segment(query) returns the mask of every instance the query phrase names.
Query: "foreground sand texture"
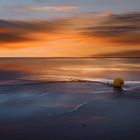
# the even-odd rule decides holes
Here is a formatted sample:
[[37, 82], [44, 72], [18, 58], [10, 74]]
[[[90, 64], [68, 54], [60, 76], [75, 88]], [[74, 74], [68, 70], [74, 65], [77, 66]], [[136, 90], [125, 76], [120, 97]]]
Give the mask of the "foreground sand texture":
[[23, 85], [7, 87], [0, 87], [0, 140], [56, 140], [60, 139], [63, 140], [101, 140], [105, 139], [112, 140], [140, 140], [140, 134], [139, 132], [140, 128], [140, 91], [138, 88], [121, 91], [114, 90], [114, 89], [105, 85], [98, 83], [81, 83], [75, 82], [69, 83], [54, 83], [43, 85]]

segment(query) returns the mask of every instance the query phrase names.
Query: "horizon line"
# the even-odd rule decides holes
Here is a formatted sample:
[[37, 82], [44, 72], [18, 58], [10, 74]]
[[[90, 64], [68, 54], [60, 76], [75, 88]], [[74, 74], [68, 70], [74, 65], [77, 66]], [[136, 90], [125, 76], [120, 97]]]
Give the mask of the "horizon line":
[[40, 58], [53, 59], [71, 59], [71, 58], [75, 59], [84, 58], [82, 59], [87, 58], [140, 58], [140, 56], [132, 57], [128, 56], [124, 57], [114, 57], [106, 56], [104, 57], [0, 57], [0, 59], [5, 58], [20, 58], [18, 59], [23, 58]]

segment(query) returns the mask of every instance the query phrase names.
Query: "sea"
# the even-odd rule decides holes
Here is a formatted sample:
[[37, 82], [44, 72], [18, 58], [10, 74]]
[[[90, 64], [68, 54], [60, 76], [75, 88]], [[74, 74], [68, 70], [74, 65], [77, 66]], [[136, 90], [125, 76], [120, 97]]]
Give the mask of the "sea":
[[[115, 122], [119, 118], [116, 125], [117, 130], [124, 130], [125, 124], [121, 123], [125, 120], [134, 129], [140, 128], [140, 122], [137, 117], [140, 115], [139, 109], [140, 105], [140, 58], [0, 58], [0, 137], [3, 140], [7, 140], [11, 138], [18, 139], [39, 139], [55, 139], [52, 135], [54, 131], [60, 139], [70, 138], [74, 139], [76, 135], [80, 139], [82, 139], [82, 135], [80, 132], [82, 128], [72, 127], [74, 131], [71, 135], [66, 130], [61, 132], [60, 126], [62, 125], [64, 129], [67, 128], [69, 129], [72, 124], [76, 126], [80, 119], [82, 127], [86, 127], [87, 119], [91, 119], [96, 124], [93, 124], [94, 130], [98, 130], [101, 124], [98, 125], [98, 121], [100, 122], [104, 116]], [[85, 138], [93, 139], [94, 138], [101, 139], [105, 136], [107, 139], [108, 137], [106, 130], [108, 129], [115, 130], [112, 122], [106, 122], [106, 125], [102, 127], [103, 131], [95, 132], [95, 136], [92, 135], [91, 128], [85, 132]], [[112, 85], [115, 78], [122, 78], [125, 82], [123, 89], [119, 90], [114, 89]], [[63, 119], [65, 115], [72, 114], [81, 110], [83, 109], [78, 116], [79, 118], [73, 116], [67, 120]], [[62, 115], [58, 122], [55, 118], [55, 126], [53, 121], [46, 122], [48, 119]], [[124, 135], [127, 135], [130, 130], [128, 130], [123, 134], [120, 131], [120, 136], [115, 139], [123, 138]], [[123, 115], [117, 115], [120, 109], [121, 104]], [[115, 115], [118, 117], [110, 116], [110, 112], [114, 112], [116, 109]], [[85, 117], [84, 109], [86, 107], [86, 113], [90, 116]], [[108, 114], [104, 114], [104, 108], [105, 106]], [[35, 135], [43, 138], [36, 138], [32, 136]], [[140, 139], [140, 135], [137, 135], [136, 139]], [[112, 107], [109, 113], [108, 108], [112, 106]], [[131, 120], [135, 120], [135, 124], [133, 124]], [[128, 139], [133, 137], [133, 135], [126, 138]], [[47, 130], [45, 129], [48, 125], [50, 126]], [[92, 112], [90, 105], [92, 102]], [[30, 123], [32, 119], [35, 123]], [[99, 132], [101, 137], [97, 137]], [[100, 115], [96, 114], [100, 111]], [[59, 121], [61, 124], [57, 125]], [[121, 124], [118, 127], [117, 124]], [[43, 124], [43, 130], [41, 129]], [[86, 120], [81, 118], [86, 118]], [[49, 134], [46, 132], [49, 131]], [[103, 107], [101, 107], [102, 103]]]

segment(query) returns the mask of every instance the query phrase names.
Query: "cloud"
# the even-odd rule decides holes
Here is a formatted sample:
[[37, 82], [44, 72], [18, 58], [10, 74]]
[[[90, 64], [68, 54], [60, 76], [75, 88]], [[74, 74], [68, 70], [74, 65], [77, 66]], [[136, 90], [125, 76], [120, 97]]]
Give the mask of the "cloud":
[[67, 5], [63, 6], [18, 6], [13, 8], [17, 10], [30, 11], [50, 11], [63, 12], [67, 12], [80, 9], [80, 7], [76, 6], [72, 6]]
[[[5, 20], [0, 19], [0, 56], [20, 56], [18, 55], [30, 56], [83, 56], [89, 57], [96, 56], [109, 56], [113, 57], [114, 56], [118, 57], [125, 56], [125, 57], [130, 56], [135, 57], [139, 56], [139, 51], [128, 51], [131, 50], [136, 50], [140, 45], [140, 38], [139, 40], [140, 32], [140, 22], [139, 13], [127, 13], [119, 15], [114, 14], [110, 13], [98, 13], [93, 12], [95, 13], [91, 13], [83, 15], [75, 16], [65, 19], [59, 19], [47, 21], [46, 19], [42, 20], [13, 20], [9, 19]], [[114, 54], [110, 53], [107, 53], [114, 50]], [[120, 51], [126, 49], [127, 51], [122, 52]]]
[[34, 41], [39, 40], [38, 36], [35, 36], [35, 34], [44, 33], [55, 33], [63, 28], [64, 24], [66, 24], [66, 21], [64, 20], [57, 20], [48, 22], [46, 21], [27, 21], [9, 20], [0, 20], [0, 42], [3, 43], [13, 43], [29, 41]]
[[129, 58], [133, 57], [131, 58], [139, 57], [140, 59], [140, 50], [127, 50], [123, 51], [109, 53], [104, 53], [96, 55], [93, 56], [100, 57], [131, 57]]
[[83, 34], [92, 37], [98, 37], [106, 39], [110, 41], [111, 42], [125, 44], [140, 44], [140, 38], [139, 40], [140, 32], [140, 14], [139, 12], [135, 13], [136, 12], [132, 13], [127, 13], [119, 15], [112, 14], [108, 16], [100, 16], [101, 20], [99, 20], [98, 24], [94, 25], [90, 25], [86, 27], [83, 27], [79, 30], [81, 30], [81, 34]]
[[86, 30], [89, 32], [86, 34], [92, 35], [101, 36], [105, 37], [103, 36], [115, 36], [124, 34], [128, 34], [129, 32], [131, 33], [137, 31], [139, 28], [133, 25], [125, 25], [127, 26], [123, 25], [116, 26], [115, 24], [115, 26], [109, 25], [99, 25], [101, 26], [93, 27], [86, 27]]
[[[108, 41], [108, 42], [112, 42], [116, 44], [132, 45], [139, 45], [140, 43], [140, 38], [139, 40], [140, 32], [140, 13], [128, 13], [120, 15], [110, 14], [101, 14], [97, 13], [96, 15], [95, 12], [93, 17], [90, 13], [90, 16], [86, 16], [72, 17], [68, 19], [61, 19], [50, 21], [42, 20], [44, 21], [39, 21], [37, 20], [33, 21], [5, 20], [0, 20], [0, 42], [5, 43], [19, 42], [28, 41], [32, 41], [40, 39], [36, 34], [40, 33], [49, 34], [54, 34], [54, 36], [57, 34], [62, 34], [63, 29], [65, 29], [65, 34], [70, 34], [71, 38], [73, 33], [74, 34], [78, 36], [83, 35], [85, 36], [85, 38], [89, 37], [100, 40], [104, 39]], [[47, 40], [47, 35], [46, 38]]]
[[32, 38], [22, 35], [18, 34], [14, 33], [16, 34], [12, 33], [0, 33], [0, 42], [4, 43], [4, 42], [8, 43], [8, 42], [12, 43], [13, 42], [21, 42], [34, 40]]
[[31, 32], [41, 32], [45, 30], [46, 31], [50, 32], [54, 31], [59, 27], [64, 25], [64, 23], [65, 25], [64, 20], [60, 20], [48, 21], [50, 22], [43, 20], [45, 21], [36, 21], [32, 20], [34, 21], [30, 21], [26, 20], [28, 21], [12, 20], [0, 20], [0, 29], [7, 29], [16, 31]]

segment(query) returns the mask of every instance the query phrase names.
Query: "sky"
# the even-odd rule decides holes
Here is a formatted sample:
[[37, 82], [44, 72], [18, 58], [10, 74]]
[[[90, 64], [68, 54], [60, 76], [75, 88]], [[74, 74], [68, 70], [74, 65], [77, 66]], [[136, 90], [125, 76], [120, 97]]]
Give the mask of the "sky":
[[140, 0], [74, 0], [0, 0], [0, 57], [140, 57], [140, 38], [139, 40], [140, 32]]

